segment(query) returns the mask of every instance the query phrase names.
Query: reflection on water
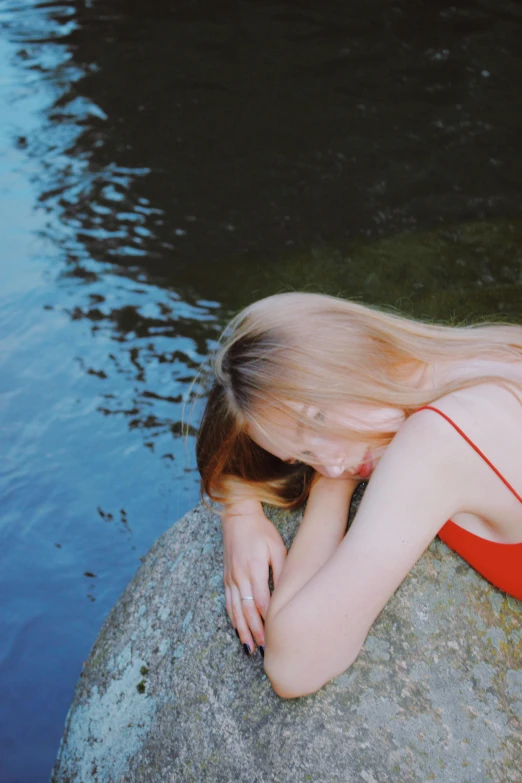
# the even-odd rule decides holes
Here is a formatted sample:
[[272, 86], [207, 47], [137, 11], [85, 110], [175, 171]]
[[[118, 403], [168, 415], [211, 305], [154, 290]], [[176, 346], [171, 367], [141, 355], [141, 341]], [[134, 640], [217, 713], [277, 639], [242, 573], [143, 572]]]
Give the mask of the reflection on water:
[[38, 173], [41, 203], [61, 223], [61, 241], [74, 274], [96, 273], [89, 261], [116, 263], [132, 277], [143, 271], [161, 285], [172, 285], [184, 294], [227, 303], [251, 297], [229, 277], [214, 271], [240, 258], [253, 266], [263, 264], [275, 272], [284, 249], [305, 249], [359, 236], [373, 237], [448, 223], [520, 215], [522, 163], [518, 154], [521, 121], [519, 88], [522, 72], [519, 47], [522, 13], [517, 3], [467, 2], [456, 7], [448, 3], [325, 3], [170, 3], [151, 10], [137, 3], [120, 5], [111, 1], [88, 4], [69, 2], [39, 12], [14, 2], [12, 16], [28, 68], [50, 89], [45, 121], [29, 138], [27, 149], [43, 163]]
[[0, 270], [0, 424], [2, 432], [0, 586], [6, 628], [0, 642], [0, 781], [42, 781], [51, 767], [74, 683], [101, 621], [154, 539], [197, 500], [197, 479], [190, 450], [179, 435], [182, 407], [197, 369], [230, 313], [256, 297], [296, 287], [342, 294], [445, 320], [487, 315], [520, 318], [522, 204], [520, 4], [515, 2], [415, 3], [411, 0], [344, 3], [203, 1], [148, 4], [110, 0], [47, 2], [8, 0], [0, 8], [0, 99], [5, 107], [0, 132], [0, 214], [3, 248]]

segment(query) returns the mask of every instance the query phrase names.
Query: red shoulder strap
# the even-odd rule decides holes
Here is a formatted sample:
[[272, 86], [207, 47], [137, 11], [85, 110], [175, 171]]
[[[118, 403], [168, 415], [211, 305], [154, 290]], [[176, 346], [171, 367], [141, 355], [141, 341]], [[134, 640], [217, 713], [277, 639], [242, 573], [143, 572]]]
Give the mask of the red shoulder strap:
[[522, 503], [522, 498], [500, 472], [485, 455], [462, 430], [449, 416], [437, 408], [429, 405], [420, 407], [416, 412], [427, 409], [436, 412], [446, 420], [464, 439], [486, 463], [520, 502]]

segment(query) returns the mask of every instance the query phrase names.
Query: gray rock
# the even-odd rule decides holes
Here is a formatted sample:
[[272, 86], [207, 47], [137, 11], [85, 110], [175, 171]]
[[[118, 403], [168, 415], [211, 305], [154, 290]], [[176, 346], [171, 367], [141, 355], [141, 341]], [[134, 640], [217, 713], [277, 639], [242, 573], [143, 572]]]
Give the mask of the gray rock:
[[[51, 783], [301, 783], [425, 783], [522, 783], [522, 604], [492, 588], [440, 542], [436, 540], [382, 612], [354, 666], [315, 695], [287, 702], [276, 697], [265, 677], [259, 653], [246, 657], [226, 616], [222, 586], [220, 519], [210, 510], [200, 505], [160, 538], [104, 624], [77, 687]], [[299, 516], [272, 512], [288, 544]]]

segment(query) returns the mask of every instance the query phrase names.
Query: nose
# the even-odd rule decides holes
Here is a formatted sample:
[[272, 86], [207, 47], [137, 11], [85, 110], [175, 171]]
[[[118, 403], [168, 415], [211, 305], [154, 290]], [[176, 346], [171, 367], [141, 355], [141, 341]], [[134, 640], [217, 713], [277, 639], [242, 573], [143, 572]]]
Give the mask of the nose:
[[311, 463], [319, 472], [328, 477], [336, 478], [342, 475], [345, 469], [347, 458], [345, 451], [341, 448], [337, 442], [332, 442], [332, 439], [314, 435], [306, 444], [306, 448], [311, 450], [313, 457]]

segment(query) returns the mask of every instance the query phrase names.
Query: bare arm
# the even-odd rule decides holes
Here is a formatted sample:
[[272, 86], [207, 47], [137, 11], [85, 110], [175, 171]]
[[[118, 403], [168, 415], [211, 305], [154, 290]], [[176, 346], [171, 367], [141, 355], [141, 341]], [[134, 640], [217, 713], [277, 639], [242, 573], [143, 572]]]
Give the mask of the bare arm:
[[272, 598], [272, 614], [277, 612], [295, 596], [330, 558], [344, 537], [346, 530], [349, 506], [353, 493], [359, 482], [352, 479], [333, 479], [320, 476], [315, 482], [311, 490], [304, 516], [290, 550], [279, 582]]
[[[446, 432], [441, 437], [439, 424], [419, 414], [411, 423], [407, 422], [393, 441], [371, 480], [353, 524], [345, 537], [326, 559], [314, 575], [303, 581], [302, 587], [280, 600], [276, 592], [267, 617], [265, 668], [276, 692], [283, 697], [295, 697], [311, 693], [342, 672], [354, 661], [374, 620], [443, 524], [460, 507], [458, 468], [447, 448]], [[310, 573], [315, 548], [320, 546], [321, 524], [310, 515], [309, 533], [304, 530], [292, 562], [292, 570], [302, 567]], [[329, 529], [339, 534], [339, 522], [326, 523]]]

